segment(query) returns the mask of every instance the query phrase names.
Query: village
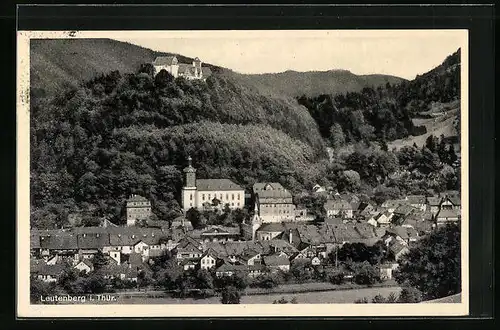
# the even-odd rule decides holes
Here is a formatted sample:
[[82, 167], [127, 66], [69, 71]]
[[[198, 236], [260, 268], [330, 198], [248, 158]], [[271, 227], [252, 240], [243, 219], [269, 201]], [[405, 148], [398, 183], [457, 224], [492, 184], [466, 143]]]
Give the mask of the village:
[[[134, 194], [126, 201], [126, 225], [120, 226], [104, 220], [101, 226], [43, 230], [31, 229], [31, 276], [44, 282], [57, 283], [68, 267], [83, 275], [95, 272], [96, 263], [100, 263], [99, 270], [106, 279], [115, 279], [135, 283], [146, 273], [150, 272], [155, 260], [167, 254], [183, 272], [206, 270], [218, 278], [240, 274], [252, 279], [275, 273], [287, 273], [297, 263], [305, 264], [307, 268], [316, 271], [337, 267], [337, 252], [347, 244], [361, 244], [369, 247], [378, 244], [386, 247], [387, 255], [377, 267], [381, 279], [390, 280], [400, 258], [412, 248], [416, 242], [436, 229], [449, 223], [459, 223], [461, 216], [461, 203], [458, 191], [451, 191], [435, 196], [409, 195], [402, 199], [387, 200], [380, 205], [362, 201], [354, 194], [340, 194], [317, 184], [310, 192], [311, 196], [324, 195], [326, 201], [323, 206], [325, 218], [319, 221], [306, 206], [294, 204], [294, 196], [278, 182], [259, 182], [254, 184], [251, 192], [247, 192], [239, 185], [228, 179], [197, 179], [192, 159], [188, 157], [188, 163], [184, 170], [184, 186], [181, 193], [181, 203], [184, 213], [172, 222], [159, 220], [151, 221], [152, 205], [147, 198]], [[189, 220], [190, 213], [208, 210], [215, 213], [231, 212], [244, 209], [252, 210], [242, 222], [229, 225], [207, 225], [197, 229]]]

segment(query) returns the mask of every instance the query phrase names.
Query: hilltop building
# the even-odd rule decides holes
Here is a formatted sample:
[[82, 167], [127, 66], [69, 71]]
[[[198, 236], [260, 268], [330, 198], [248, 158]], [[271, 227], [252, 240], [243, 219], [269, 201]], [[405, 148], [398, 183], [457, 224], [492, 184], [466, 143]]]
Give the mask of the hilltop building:
[[215, 206], [222, 205], [223, 207], [227, 206], [232, 209], [244, 208], [245, 204], [245, 196], [244, 189], [240, 186], [228, 179], [196, 179], [196, 170], [192, 165], [192, 158], [188, 157], [188, 166], [183, 170], [185, 174], [185, 184], [182, 190], [182, 207], [185, 213], [191, 208], [204, 209], [211, 205]]
[[183, 77], [190, 80], [197, 79], [205, 80], [209, 76], [212, 74], [210, 68], [202, 66], [202, 63], [198, 57], [193, 60], [192, 64], [180, 63], [179, 62], [176, 56], [160, 56], [155, 59], [153, 63], [154, 71], [154, 75], [158, 74], [161, 70], [165, 70], [169, 73], [176, 78], [179, 77]]
[[127, 201], [126, 208], [127, 226], [134, 226], [137, 220], [144, 220], [148, 219], [151, 215], [151, 202], [143, 196], [132, 194]]

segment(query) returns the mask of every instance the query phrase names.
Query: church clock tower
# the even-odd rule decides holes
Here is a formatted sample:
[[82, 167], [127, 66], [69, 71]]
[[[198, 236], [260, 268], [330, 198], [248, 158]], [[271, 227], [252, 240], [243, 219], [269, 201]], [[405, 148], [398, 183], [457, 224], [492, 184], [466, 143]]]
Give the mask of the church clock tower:
[[188, 159], [188, 166], [184, 168], [183, 172], [185, 173], [185, 183], [182, 189], [182, 206], [185, 213], [192, 207], [196, 207], [197, 203], [197, 197], [196, 190], [197, 192], [196, 181], [196, 169], [192, 165], [192, 159], [189, 155]]

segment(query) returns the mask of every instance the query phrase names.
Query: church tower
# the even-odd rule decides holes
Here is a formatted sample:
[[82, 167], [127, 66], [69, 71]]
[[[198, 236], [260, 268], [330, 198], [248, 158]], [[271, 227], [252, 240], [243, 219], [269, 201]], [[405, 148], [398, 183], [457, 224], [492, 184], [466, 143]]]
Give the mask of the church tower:
[[185, 173], [185, 181], [184, 186], [182, 189], [182, 206], [185, 213], [192, 207], [196, 207], [197, 203], [197, 198], [196, 189], [197, 191], [196, 182], [196, 169], [192, 165], [192, 159], [189, 155], [188, 159], [188, 166], [184, 168], [183, 172]]

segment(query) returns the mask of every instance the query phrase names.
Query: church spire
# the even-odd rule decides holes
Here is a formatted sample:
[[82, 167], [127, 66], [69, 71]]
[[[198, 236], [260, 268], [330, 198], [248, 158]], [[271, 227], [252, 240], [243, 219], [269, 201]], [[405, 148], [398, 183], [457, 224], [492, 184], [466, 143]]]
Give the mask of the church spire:
[[185, 178], [185, 186], [188, 187], [195, 187], [196, 185], [196, 177], [195, 172], [196, 174], [196, 170], [192, 165], [192, 160], [191, 156], [188, 156], [187, 161], [188, 159], [188, 166], [184, 168]]

